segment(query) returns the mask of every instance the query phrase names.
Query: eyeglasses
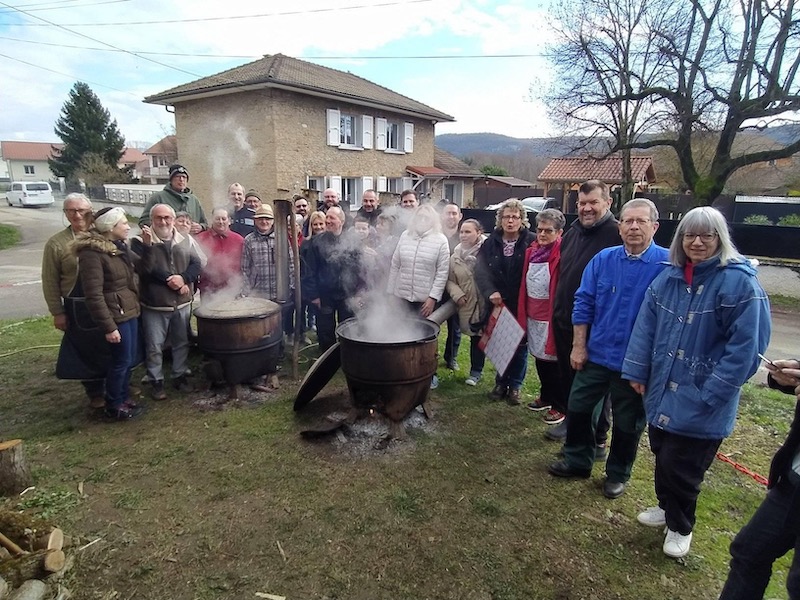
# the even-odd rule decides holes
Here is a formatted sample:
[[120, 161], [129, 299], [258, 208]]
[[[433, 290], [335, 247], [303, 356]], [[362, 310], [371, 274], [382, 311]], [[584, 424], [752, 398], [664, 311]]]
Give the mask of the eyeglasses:
[[92, 211], [89, 209], [63, 209], [63, 212], [67, 214], [80, 215], [85, 215], [90, 213]]
[[683, 240], [689, 242], [693, 242], [696, 238], [700, 238], [703, 243], [708, 243], [714, 240], [718, 235], [716, 232], [706, 233], [694, 233], [688, 232], [683, 234]]
[[631, 227], [634, 223], [639, 226], [643, 226], [651, 222], [651, 219], [647, 218], [632, 218], [628, 219], [622, 220], [622, 224], [627, 227]]
[[521, 217], [518, 215], [503, 215], [500, 219], [505, 220], [516, 221], [521, 220]]

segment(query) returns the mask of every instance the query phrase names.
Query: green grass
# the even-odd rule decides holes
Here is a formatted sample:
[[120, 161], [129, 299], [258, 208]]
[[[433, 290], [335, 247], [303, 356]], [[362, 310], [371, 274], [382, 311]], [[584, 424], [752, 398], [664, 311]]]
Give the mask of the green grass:
[[772, 308], [790, 312], [796, 312], [800, 311], [800, 300], [794, 297], [777, 294], [770, 294], [769, 297], [770, 304]]
[[21, 236], [18, 228], [10, 225], [0, 224], [0, 251], [14, 246], [19, 243]]
[[[0, 322], [0, 356], [20, 348], [33, 348], [0, 358], [0, 438], [22, 437], [38, 486], [31, 510], [54, 509], [49, 515], [71, 536], [103, 540], [77, 556], [67, 586], [88, 598], [117, 592], [120, 597], [188, 599], [249, 598], [259, 591], [293, 598], [366, 599], [624, 599], [661, 598], [698, 600], [716, 598], [727, 573], [728, 545], [764, 497], [764, 487], [718, 460], [709, 470], [700, 498], [693, 552], [683, 561], [666, 560], [661, 551], [662, 534], [636, 524], [636, 512], [653, 504], [653, 461], [644, 437], [628, 492], [616, 501], [601, 496], [602, 468], [598, 465], [591, 480], [555, 481], [544, 472], [559, 446], [542, 438], [546, 427], [536, 413], [485, 399], [494, 379], [489, 366], [478, 388], [465, 387], [468, 343], [462, 343], [459, 373], [439, 368], [440, 388], [433, 393], [435, 426], [426, 432], [411, 430], [409, 441], [394, 443], [389, 450], [355, 457], [339, 451], [329, 440], [307, 443], [297, 435], [311, 417], [291, 411], [293, 383], [283, 378], [284, 391], [259, 407], [203, 412], [192, 407], [190, 398], [174, 394], [167, 402], [151, 403], [143, 417], [129, 423], [97, 423], [88, 418], [80, 384], [54, 380], [55, 348], [47, 348], [59, 339], [46, 318], [16, 323]], [[747, 385], [735, 433], [723, 444], [722, 451], [757, 473], [766, 474], [772, 454], [784, 439], [792, 414], [793, 398], [773, 391]], [[789, 556], [778, 563], [766, 598], [784, 598]], [[532, 367], [524, 389], [530, 401], [539, 387]], [[344, 391], [339, 376], [323, 394]]]

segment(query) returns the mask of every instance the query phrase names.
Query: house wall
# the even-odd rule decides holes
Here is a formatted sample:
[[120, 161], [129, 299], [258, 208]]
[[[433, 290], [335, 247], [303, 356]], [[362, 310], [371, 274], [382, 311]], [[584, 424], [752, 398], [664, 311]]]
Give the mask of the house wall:
[[[307, 187], [307, 177], [328, 177], [355, 178], [371, 177], [375, 188], [379, 177], [396, 178], [407, 177], [406, 165], [432, 166], [434, 158], [434, 127], [432, 122], [383, 111], [275, 89], [268, 89], [178, 103], [175, 108], [179, 161], [189, 170], [191, 188], [208, 210], [213, 204], [225, 204], [228, 184], [235, 181], [260, 191], [263, 200], [289, 197]], [[390, 153], [374, 149], [352, 150], [328, 145], [327, 109], [335, 109], [348, 113], [414, 123], [414, 145], [412, 153]]]
[[251, 91], [178, 103], [175, 107], [176, 132], [178, 141], [178, 162], [186, 167], [189, 173], [189, 186], [208, 212], [215, 206], [227, 205], [227, 189], [231, 182], [239, 182], [247, 189], [253, 188], [259, 190], [264, 200], [270, 199], [277, 186], [275, 178], [275, 138], [268, 92]]
[[[51, 172], [47, 161], [35, 160], [7, 160], [6, 163], [9, 171], [8, 175], [11, 181], [56, 181], [56, 177]], [[25, 165], [34, 167], [34, 174], [25, 174]]]

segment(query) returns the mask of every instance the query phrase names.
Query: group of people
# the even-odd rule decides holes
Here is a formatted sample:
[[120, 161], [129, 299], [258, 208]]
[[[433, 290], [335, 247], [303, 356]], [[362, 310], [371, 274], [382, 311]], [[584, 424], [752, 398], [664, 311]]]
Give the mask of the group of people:
[[[478, 385], [485, 364], [480, 340], [493, 309], [504, 306], [526, 332], [504, 372], [497, 374], [489, 398], [520, 404], [530, 354], [541, 384], [539, 397], [527, 404], [550, 424], [545, 437], [562, 442], [561, 458], [546, 467], [551, 476], [588, 479], [596, 462], [606, 460], [603, 493], [610, 500], [624, 494], [645, 427], [655, 459], [654, 485], [658, 504], [637, 515], [641, 524], [665, 529], [663, 552], [670, 557], [683, 557], [690, 549], [700, 486], [720, 444], [733, 430], [742, 384], [755, 373], [770, 336], [769, 303], [750, 262], [737, 252], [722, 214], [710, 207], [697, 207], [683, 216], [667, 249], [653, 242], [660, 218], [653, 202], [640, 197], [623, 205], [618, 220], [612, 215], [609, 186], [593, 179], [579, 186], [576, 219], [568, 228], [563, 213], [551, 208], [538, 213], [532, 229], [523, 203], [509, 198], [497, 211], [495, 228], [486, 234], [477, 219], [463, 219], [459, 207], [451, 202], [420, 205], [413, 190], [403, 191], [399, 206], [383, 210], [374, 189], [364, 191], [361, 208], [352, 216], [336, 190], [326, 189], [316, 212], [305, 197], [297, 196], [289, 230], [299, 241], [304, 327], [314, 323], [321, 352], [334, 345], [336, 324], [377, 303], [395, 303], [424, 318], [450, 298], [458, 309], [448, 320], [444, 364], [454, 370], [462, 333], [470, 337], [470, 367], [466, 385]], [[103, 209], [92, 215], [90, 201], [80, 194], [69, 195], [63, 206], [70, 227], [51, 238], [45, 249], [42, 280], [54, 325], [69, 334], [81, 300], [110, 349], [105, 378], [80, 377], [93, 406], [102, 406], [109, 418], [128, 419], [142, 411], [128, 395], [130, 371], [137, 358], [139, 319], [142, 325], [146, 370], [155, 398], [165, 397], [161, 353], [168, 336], [172, 351], [172, 385], [187, 389], [188, 322], [195, 286], [208, 295], [234, 284], [244, 293], [275, 299], [276, 270], [292, 268], [275, 262], [273, 210], [254, 192], [232, 183], [228, 191], [229, 207], [214, 208], [209, 226], [199, 202], [188, 188], [188, 171], [174, 164], [166, 189], [150, 198], [140, 221], [141, 233], [128, 248], [125, 242], [129, 227], [122, 208]], [[731, 576], [754, 569], [748, 544], [761, 533], [761, 522], [797, 506], [800, 465], [796, 422], [789, 437], [794, 449], [781, 455], [768, 500], [734, 544]], [[800, 372], [796, 361], [779, 361], [770, 367], [772, 383], [794, 393]], [[798, 541], [796, 522], [781, 538], [781, 554]], [[792, 571], [796, 587], [800, 578], [796, 563]]]

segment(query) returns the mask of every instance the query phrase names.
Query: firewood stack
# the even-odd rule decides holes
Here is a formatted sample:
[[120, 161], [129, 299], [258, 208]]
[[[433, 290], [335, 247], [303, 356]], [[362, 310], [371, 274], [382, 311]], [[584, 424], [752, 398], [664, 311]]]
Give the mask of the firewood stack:
[[[52, 581], [58, 587], [55, 597], [64, 600], [70, 596], [69, 590], [52, 580], [58, 579], [57, 575], [65, 570], [67, 563], [64, 549], [67, 545], [63, 531], [52, 524], [30, 515], [0, 508], [0, 600], [42, 600], [45, 596], [54, 597], [43, 580]], [[7, 486], [0, 495], [14, 495], [23, 490], [18, 487], [32, 483], [20, 440], [0, 443], [0, 479], [6, 482]], [[10, 474], [15, 477], [1, 477]]]

